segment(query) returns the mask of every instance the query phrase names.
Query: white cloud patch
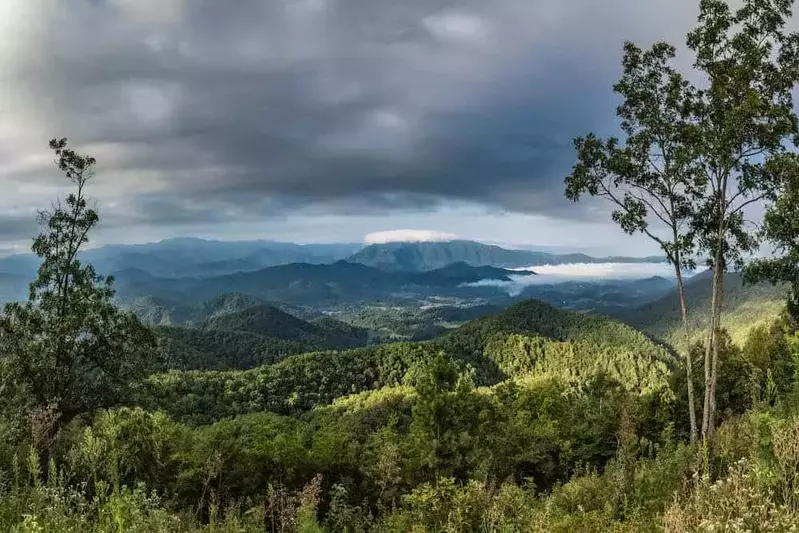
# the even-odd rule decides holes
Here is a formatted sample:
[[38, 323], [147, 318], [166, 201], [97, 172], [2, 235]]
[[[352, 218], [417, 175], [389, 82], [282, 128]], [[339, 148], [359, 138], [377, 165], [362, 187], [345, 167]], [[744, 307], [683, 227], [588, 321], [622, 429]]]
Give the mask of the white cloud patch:
[[443, 40], [458, 42], [472, 42], [484, 39], [488, 31], [486, 21], [469, 13], [450, 12], [448, 13], [440, 13], [427, 17], [423, 21], [424, 27], [432, 34]]
[[538, 274], [537, 278], [551, 282], [559, 280], [566, 281], [617, 279], [625, 279], [632, 280], [658, 276], [669, 278], [674, 276], [673, 266], [665, 263], [579, 263], [556, 265], [546, 265], [524, 268], [516, 270], [534, 271]]
[[[559, 265], [545, 265], [515, 269], [519, 271], [532, 271], [539, 275], [524, 275], [510, 276], [512, 281], [482, 280], [465, 286], [483, 287], [490, 286], [504, 289], [511, 295], [518, 295], [526, 287], [534, 285], [549, 285], [576, 281], [589, 282], [597, 282], [615, 280], [626, 280], [631, 281], [658, 276], [670, 279], [674, 277], [673, 267], [666, 263], [576, 263]], [[702, 271], [704, 266], [695, 272], [684, 274], [688, 277]]]
[[455, 240], [458, 238], [456, 234], [429, 230], [392, 230], [369, 233], [364, 238], [365, 244], [382, 244], [392, 242], [443, 242]]

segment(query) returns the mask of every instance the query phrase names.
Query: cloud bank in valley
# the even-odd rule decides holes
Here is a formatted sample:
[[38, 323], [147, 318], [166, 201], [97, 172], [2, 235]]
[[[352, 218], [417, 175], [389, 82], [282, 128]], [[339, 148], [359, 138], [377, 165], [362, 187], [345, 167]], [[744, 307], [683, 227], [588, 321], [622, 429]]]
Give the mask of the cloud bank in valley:
[[[570, 282], [595, 282], [623, 280], [632, 281], [657, 276], [669, 279], [674, 278], [673, 267], [666, 263], [575, 263], [559, 265], [545, 265], [516, 269], [518, 271], [532, 271], [538, 275], [523, 275], [511, 276], [511, 281], [484, 280], [466, 285], [475, 287], [488, 286], [502, 288], [512, 295], [519, 295], [526, 287], [536, 285], [549, 285]], [[701, 272], [703, 267], [689, 275]]]
[[546, 265], [516, 269], [536, 272], [537, 276], [522, 276], [527, 279], [534, 277], [540, 282], [550, 282], [554, 280], [570, 281], [611, 279], [615, 280], [634, 280], [657, 276], [668, 278], [674, 277], [673, 267], [667, 263], [577, 263], [557, 265]]

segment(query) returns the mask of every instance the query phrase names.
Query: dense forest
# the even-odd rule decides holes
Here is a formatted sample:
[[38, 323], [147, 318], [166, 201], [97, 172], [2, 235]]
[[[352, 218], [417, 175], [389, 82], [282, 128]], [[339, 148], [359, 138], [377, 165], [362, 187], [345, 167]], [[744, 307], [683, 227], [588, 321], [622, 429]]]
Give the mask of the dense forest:
[[[502, 305], [428, 307], [408, 315], [405, 308], [358, 309], [346, 293], [365, 291], [370, 281], [397, 285], [394, 273], [354, 263], [309, 264], [230, 274], [241, 293], [223, 294], [218, 275], [179, 282], [136, 271], [119, 281], [131, 287], [158, 286], [159, 294], [136, 294], [140, 306], [119, 307], [113, 278], [97, 270], [84, 252], [100, 219], [88, 196], [97, 161], [56, 138], [49, 145], [72, 191], [40, 215], [41, 233], [32, 243], [39, 270], [25, 297], [0, 312], [0, 530], [18, 533], [302, 532], [794, 532], [799, 520], [799, 164], [792, 142], [799, 134], [791, 94], [799, 79], [799, 34], [786, 33], [792, 1], [744, 0], [732, 7], [721, 0], [701, 0], [698, 27], [688, 35], [687, 46], [707, 86], [695, 86], [673, 66], [676, 48], [660, 42], [647, 49], [625, 44], [618, 114], [624, 139], [576, 138], [577, 161], [565, 182], [567, 198], [600, 197], [614, 205], [612, 219], [625, 233], [639, 233], [657, 242], [676, 277], [675, 293], [616, 318], [556, 308], [535, 298]], [[498, 282], [511, 274], [499, 268], [452, 264], [440, 246], [366, 248], [363, 263], [386, 263], [398, 271], [421, 261], [427, 272], [402, 273], [402, 280], [445, 287], [471, 281], [476, 269]], [[299, 268], [307, 275], [301, 299], [343, 300], [346, 306], [328, 314], [267, 300], [294, 282], [285, 273]], [[346, 248], [290, 248], [315, 260], [349, 253]], [[766, 207], [764, 218], [753, 228], [743, 210], [757, 201]], [[682, 279], [701, 259], [711, 268], [693, 280]], [[214, 274], [236, 266], [209, 263], [202, 270]], [[775, 253], [750, 259], [760, 245], [771, 246]], [[275, 260], [255, 255], [246, 264], [260, 266]], [[272, 273], [275, 291], [264, 289], [266, 271]], [[336, 284], [317, 274], [337, 271]], [[165, 272], [180, 267], [164, 259]], [[185, 291], [198, 294], [186, 304]]]

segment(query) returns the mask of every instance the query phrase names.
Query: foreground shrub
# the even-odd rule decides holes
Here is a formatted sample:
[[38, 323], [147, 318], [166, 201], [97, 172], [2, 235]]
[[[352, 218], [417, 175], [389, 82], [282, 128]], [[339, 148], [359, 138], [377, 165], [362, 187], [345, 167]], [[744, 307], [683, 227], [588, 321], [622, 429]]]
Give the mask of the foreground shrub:
[[726, 478], [711, 483], [707, 478], [697, 480], [693, 487], [686, 494], [675, 499], [665, 515], [665, 532], [670, 533], [703, 532], [736, 532], [781, 533], [799, 531], [799, 514], [784, 504], [778, 504], [771, 490], [764, 490], [758, 482], [758, 468], [743, 459], [733, 467]]

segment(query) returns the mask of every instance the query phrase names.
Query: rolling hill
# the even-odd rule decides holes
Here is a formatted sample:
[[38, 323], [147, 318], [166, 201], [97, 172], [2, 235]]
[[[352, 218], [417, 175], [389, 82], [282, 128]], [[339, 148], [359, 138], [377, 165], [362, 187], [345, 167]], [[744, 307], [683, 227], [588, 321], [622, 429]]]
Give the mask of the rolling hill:
[[[421, 343], [399, 343], [340, 351], [323, 351], [290, 356], [278, 362], [244, 371], [208, 371], [170, 372], [152, 376], [140, 386], [140, 401], [150, 408], [164, 409], [176, 418], [202, 424], [215, 418], [266, 410], [281, 413], [296, 413], [329, 403], [342, 396], [412, 381], [416, 368], [442, 350], [451, 357], [473, 367], [477, 383], [483, 385], [496, 384], [508, 378], [525, 378], [531, 376], [552, 376], [579, 385], [602, 375], [617, 379], [631, 390], [646, 393], [667, 387], [673, 359], [667, 351], [630, 327], [606, 318], [559, 310], [541, 302], [526, 301], [494, 316], [474, 321], [438, 340]], [[259, 310], [240, 322], [250, 328], [251, 320], [257, 323], [262, 315]], [[291, 322], [289, 329], [308, 328]]]
[[407, 274], [405, 276], [409, 283], [424, 286], [456, 286], [485, 280], [500, 281], [511, 281], [511, 276], [535, 276], [535, 272], [527, 271], [515, 271], [489, 266], [472, 266], [465, 262], [460, 261], [435, 269], [423, 272]]
[[349, 349], [368, 344], [372, 335], [367, 330], [351, 326], [329, 318], [308, 322], [300, 319], [270, 305], [256, 305], [239, 311], [220, 314], [198, 324], [194, 327], [160, 327], [156, 329], [167, 368], [187, 369], [244, 369], [276, 362], [290, 355], [325, 349]]
[[531, 285], [521, 290], [520, 297], [524, 298], [541, 300], [560, 308], [592, 312], [602, 314], [613, 315], [626, 309], [634, 308], [659, 298], [671, 291], [675, 286], [675, 281], [655, 276], [646, 279], [632, 280], [567, 281], [562, 283], [547, 285]]
[[634, 390], [645, 391], [665, 387], [675, 360], [668, 350], [652, 341], [642, 333], [629, 326], [601, 316], [558, 309], [537, 300], [528, 300], [519, 303], [498, 314], [473, 321], [440, 340], [451, 353], [480, 354], [481, 358], [493, 361], [503, 373], [511, 377], [532, 374], [554, 375], [578, 383], [600, 375], [610, 376]]
[[[785, 289], [765, 283], [754, 285], [744, 285], [741, 273], [725, 273], [725, 293], [722, 320], [722, 327], [726, 328], [736, 342], [742, 342], [749, 330], [756, 326], [770, 322], [780, 313], [784, 306]], [[622, 310], [615, 315], [632, 326], [657, 338], [675, 345], [680, 342], [681, 324], [678, 291], [673, 290], [664, 296], [639, 308]], [[709, 324], [712, 272], [708, 270], [690, 279], [686, 284], [686, 295], [689, 311], [689, 318], [692, 329], [699, 333], [706, 330]]]
[[278, 302], [272, 302], [246, 294], [236, 293], [227, 293], [211, 299], [194, 302], [184, 302], [182, 295], [178, 301], [152, 296], [145, 296], [130, 298], [119, 298], [117, 303], [122, 308], [134, 311], [140, 319], [148, 325], [159, 326], [194, 324], [200, 323], [208, 319], [266, 304], [270, 305], [299, 318], [309, 320], [317, 317], [320, 313]]

